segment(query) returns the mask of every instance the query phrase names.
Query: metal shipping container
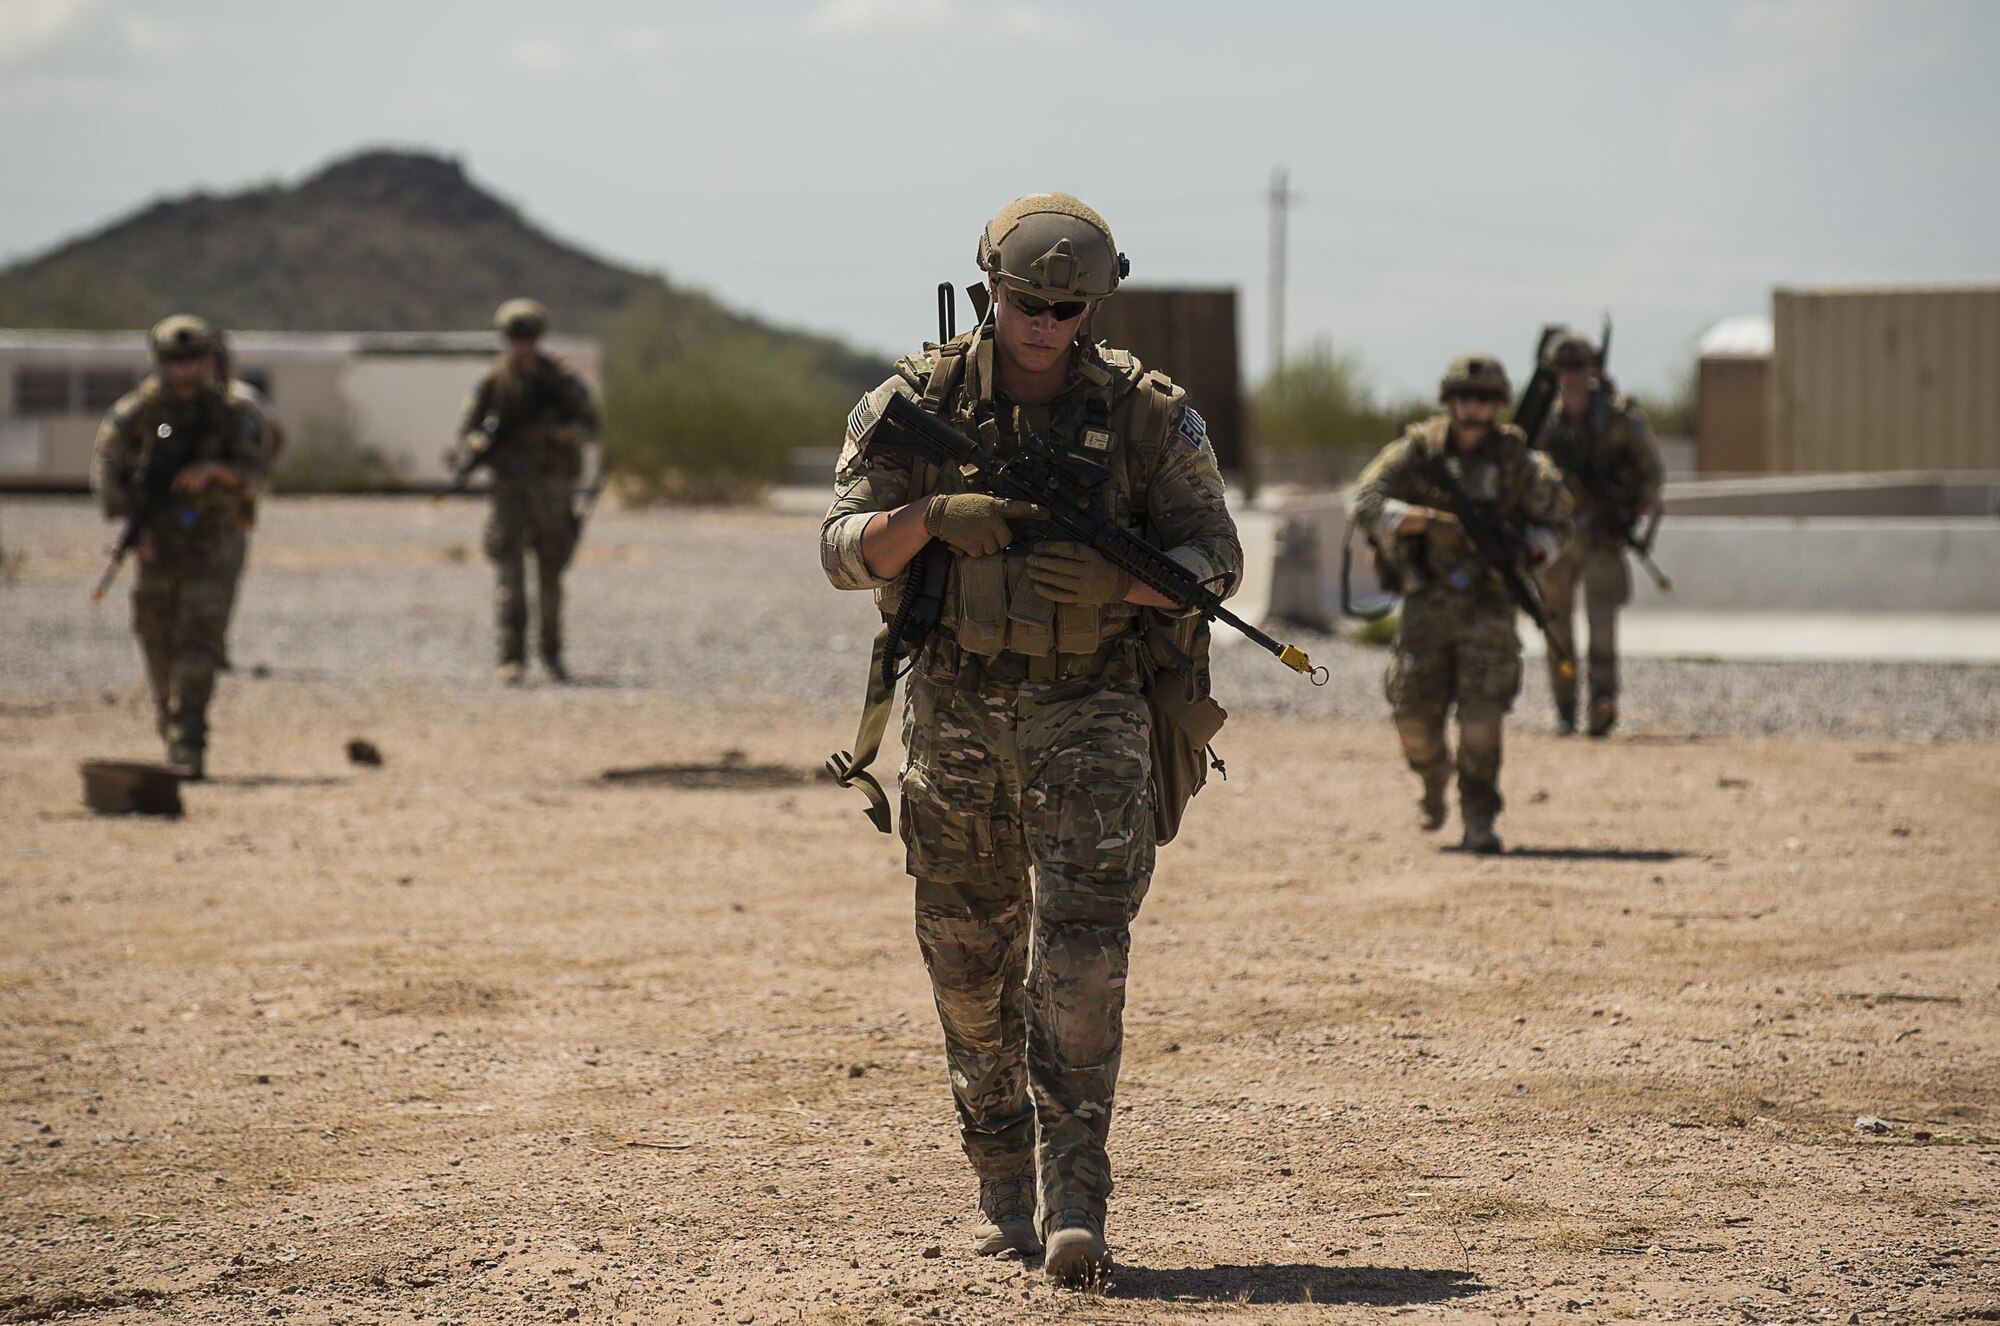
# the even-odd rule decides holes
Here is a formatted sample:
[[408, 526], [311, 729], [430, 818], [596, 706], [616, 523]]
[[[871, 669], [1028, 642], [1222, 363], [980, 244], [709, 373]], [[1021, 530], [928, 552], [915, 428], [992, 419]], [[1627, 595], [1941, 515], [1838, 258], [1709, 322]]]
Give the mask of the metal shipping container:
[[2000, 285], [1838, 291], [1777, 289], [1773, 295], [1772, 430], [1770, 470], [1791, 473], [1905, 470], [2000, 470]]
[[1706, 355], [1699, 359], [1697, 385], [1696, 472], [1707, 475], [1769, 472], [1771, 468], [1770, 445], [1771, 357], [1767, 355]]
[[1188, 392], [1188, 399], [1207, 423], [1220, 466], [1247, 495], [1254, 492], [1254, 468], [1244, 431], [1237, 332], [1237, 297], [1234, 289], [1164, 289], [1123, 287], [1094, 316], [1091, 331], [1095, 339], [1132, 352], [1147, 368], [1160, 370]]

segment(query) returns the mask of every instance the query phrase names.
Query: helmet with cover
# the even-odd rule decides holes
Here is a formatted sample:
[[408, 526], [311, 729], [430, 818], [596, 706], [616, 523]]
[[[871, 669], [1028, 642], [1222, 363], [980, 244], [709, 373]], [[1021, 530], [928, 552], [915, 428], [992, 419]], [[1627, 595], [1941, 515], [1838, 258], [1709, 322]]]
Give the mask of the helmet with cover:
[[1546, 353], [1548, 363], [1557, 368], [1592, 367], [1595, 363], [1597, 355], [1596, 347], [1585, 337], [1576, 331], [1566, 329], [1551, 341]]
[[1118, 251], [1107, 223], [1096, 211], [1073, 196], [1062, 193], [1040, 193], [1019, 198], [1000, 211], [981, 231], [976, 258], [979, 268], [1005, 287], [1053, 303], [1081, 300], [1093, 303], [1111, 295], [1129, 270], [1129, 261]]
[[541, 337], [547, 330], [549, 322], [548, 310], [540, 302], [527, 298], [515, 298], [502, 303], [496, 311], [494, 320], [496, 329], [508, 337], [531, 339]]
[[159, 321], [149, 332], [149, 345], [156, 358], [163, 361], [174, 361], [204, 358], [213, 353], [216, 342], [214, 330], [208, 322], [192, 315], [176, 314]]
[[1504, 404], [1511, 398], [1511, 385], [1502, 362], [1492, 354], [1468, 353], [1456, 357], [1450, 364], [1440, 382], [1439, 399], [1448, 402], [1453, 395], [1463, 393], [1491, 396]]

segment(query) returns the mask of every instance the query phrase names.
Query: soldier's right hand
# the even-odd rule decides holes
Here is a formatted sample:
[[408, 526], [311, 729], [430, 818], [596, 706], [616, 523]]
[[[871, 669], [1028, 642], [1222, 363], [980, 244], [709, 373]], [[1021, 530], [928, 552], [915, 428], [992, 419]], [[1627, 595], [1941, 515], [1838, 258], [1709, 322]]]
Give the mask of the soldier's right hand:
[[954, 493], [933, 495], [926, 508], [923, 527], [933, 536], [968, 554], [982, 556], [998, 552], [1012, 542], [1011, 520], [1045, 517], [1047, 513], [1033, 503], [980, 493]]
[[485, 450], [491, 444], [491, 439], [486, 432], [478, 430], [472, 430], [463, 435], [463, 445], [468, 454], [476, 454]]

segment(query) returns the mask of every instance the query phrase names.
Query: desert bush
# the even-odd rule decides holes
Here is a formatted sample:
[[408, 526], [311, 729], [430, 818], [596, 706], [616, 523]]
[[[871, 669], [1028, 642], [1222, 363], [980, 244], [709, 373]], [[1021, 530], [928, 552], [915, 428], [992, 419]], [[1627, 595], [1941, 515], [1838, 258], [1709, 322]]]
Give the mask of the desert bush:
[[780, 478], [795, 447], [837, 445], [845, 416], [857, 394], [852, 380], [829, 366], [823, 345], [776, 336], [732, 318], [688, 319], [685, 292], [672, 297], [662, 285], [643, 287], [615, 319], [605, 338], [604, 375], [605, 407], [604, 438], [611, 466], [635, 497], [701, 501], [742, 501]]
[[1252, 424], [1267, 479], [1307, 483], [1339, 484], [1351, 480], [1379, 449], [1400, 434], [1407, 423], [1437, 408], [1421, 398], [1380, 401], [1358, 356], [1339, 352], [1322, 340], [1307, 353], [1289, 360], [1267, 376], [1251, 396]]

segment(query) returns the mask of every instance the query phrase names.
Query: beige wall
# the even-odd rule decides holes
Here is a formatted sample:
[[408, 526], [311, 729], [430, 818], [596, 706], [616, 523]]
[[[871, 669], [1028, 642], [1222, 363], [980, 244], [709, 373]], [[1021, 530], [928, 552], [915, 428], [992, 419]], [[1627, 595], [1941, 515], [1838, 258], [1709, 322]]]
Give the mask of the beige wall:
[[1697, 386], [1696, 469], [1701, 474], [1763, 473], [1771, 468], [1771, 359], [1766, 356], [1708, 356], [1699, 361]]
[[348, 363], [341, 386], [355, 446], [378, 450], [407, 478], [434, 479], [450, 477], [442, 455], [452, 445], [459, 416], [470, 388], [489, 363], [489, 357], [433, 355], [424, 357], [370, 356]]
[[1873, 470], [2000, 470], [2000, 287], [1821, 292], [1781, 290], [1774, 291], [1775, 348], [1772, 365], [1772, 470], [1797, 473]]

